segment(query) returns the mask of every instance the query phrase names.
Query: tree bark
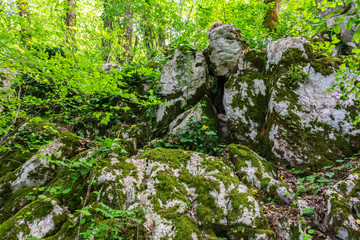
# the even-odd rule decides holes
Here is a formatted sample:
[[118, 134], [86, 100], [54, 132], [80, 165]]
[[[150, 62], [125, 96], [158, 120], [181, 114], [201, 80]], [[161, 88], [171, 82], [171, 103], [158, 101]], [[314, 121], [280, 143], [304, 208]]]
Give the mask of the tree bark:
[[71, 41], [73, 44], [75, 41], [75, 37], [76, 29], [75, 31], [76, 23], [76, 15], [75, 11], [76, 7], [76, 0], [68, 0], [68, 8], [66, 16], [66, 26], [67, 30], [66, 41], [68, 43]]
[[[124, 62], [128, 63], [131, 61], [132, 49], [133, 28], [133, 15], [130, 10], [131, 9], [127, 8], [125, 13], [124, 20], [122, 24], [123, 25], [122, 28], [124, 32], [125, 43], [124, 47], [125, 51], [123, 54], [123, 58], [118, 62]], [[121, 41], [122, 36], [119, 36], [119, 44]], [[121, 27], [121, 24], [119, 24], [119, 27]]]
[[264, 20], [264, 26], [269, 29], [270, 32], [272, 32], [276, 30], [276, 26], [279, 22], [278, 15], [279, 8], [279, 4], [280, 0], [265, 0], [265, 4], [271, 4], [271, 5], [267, 11]]
[[24, 18], [26, 20], [22, 23], [20, 31], [21, 38], [21, 42], [22, 40], [23, 44], [27, 44], [31, 37], [30, 33], [28, 31], [28, 27], [25, 25], [29, 24], [29, 15], [30, 15], [27, 2], [25, 1], [27, 0], [18, 0], [17, 3], [18, 8], [20, 17]]

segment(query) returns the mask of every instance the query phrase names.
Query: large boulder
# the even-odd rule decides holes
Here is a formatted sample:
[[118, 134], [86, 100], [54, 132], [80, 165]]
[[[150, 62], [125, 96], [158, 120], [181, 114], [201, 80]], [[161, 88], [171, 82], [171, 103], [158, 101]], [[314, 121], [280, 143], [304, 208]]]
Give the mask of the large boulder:
[[224, 86], [223, 104], [226, 117], [228, 134], [230, 138], [239, 141], [245, 141], [256, 145], [259, 141], [262, 128], [266, 117], [268, 84], [265, 78], [265, 54], [266, 53], [254, 50], [250, 50], [242, 57], [240, 59], [237, 73], [231, 76]]
[[160, 82], [161, 86], [160, 94], [165, 104], [160, 105], [156, 113], [157, 130], [165, 128], [168, 124], [184, 111], [184, 107], [191, 105], [195, 105], [203, 96], [210, 92], [215, 80], [210, 76], [207, 64], [204, 56], [200, 51], [192, 50], [176, 49], [173, 58], [163, 66]]
[[226, 78], [233, 74], [237, 72], [240, 58], [245, 54], [247, 50], [249, 45], [246, 41], [242, 40], [242, 34], [240, 29], [235, 29], [231, 23], [225, 24], [215, 22], [212, 26], [207, 32], [210, 44], [205, 50], [204, 53], [209, 64], [210, 71], [217, 77], [224, 77]]
[[272, 158], [289, 163], [294, 166], [317, 169], [322, 166], [331, 165], [331, 162], [346, 155], [350, 155], [352, 151], [350, 139], [358, 137], [360, 132], [360, 127], [351, 124], [357, 114], [359, 105], [353, 96], [345, 100], [339, 91], [326, 92], [335, 82], [335, 73], [337, 66], [341, 63], [340, 59], [329, 57], [317, 57], [304, 38], [290, 38], [292, 37], [269, 43], [267, 50], [268, 54], [267, 67], [272, 86], [266, 121], [266, 133], [264, 137], [265, 152]]
[[[56, 177], [49, 187], [54, 188], [61, 186], [71, 186], [72, 189], [68, 196], [64, 195], [57, 195], [58, 200], [64, 204], [64, 208], [72, 212], [77, 209], [87, 209], [82, 211], [83, 215], [75, 214], [64, 223], [64, 219], [61, 219], [62, 227], [56, 233], [52, 231], [50, 239], [74, 239], [79, 232], [101, 238], [100, 231], [96, 226], [104, 226], [111, 223], [108, 215], [104, 215], [110, 208], [113, 214], [125, 208], [127, 212], [138, 212], [137, 218], [143, 221], [133, 232], [141, 238], [146, 236], [152, 239], [221, 239], [225, 237], [232, 239], [275, 239], [274, 233], [270, 229], [261, 207], [255, 198], [251, 190], [246, 187], [233, 172], [231, 168], [221, 159], [194, 152], [172, 149], [157, 148], [146, 152], [141, 156], [134, 156], [130, 158], [124, 158], [114, 153], [109, 154], [106, 161], [101, 161], [95, 171], [90, 172], [85, 179], [73, 181], [73, 174], [63, 173]], [[94, 157], [94, 152], [82, 153], [79, 158], [85, 162]], [[130, 227], [119, 234], [133, 233]], [[6, 228], [3, 223], [0, 227], [0, 234]], [[85, 223], [95, 223], [81, 225], [80, 222], [81, 217]], [[14, 217], [11, 217], [9, 221], [13, 221]], [[46, 234], [36, 235], [42, 237]], [[85, 187], [77, 187], [78, 184]], [[79, 204], [73, 206], [74, 202]], [[40, 226], [36, 226], [39, 231]], [[91, 191], [88, 190], [91, 185]]]

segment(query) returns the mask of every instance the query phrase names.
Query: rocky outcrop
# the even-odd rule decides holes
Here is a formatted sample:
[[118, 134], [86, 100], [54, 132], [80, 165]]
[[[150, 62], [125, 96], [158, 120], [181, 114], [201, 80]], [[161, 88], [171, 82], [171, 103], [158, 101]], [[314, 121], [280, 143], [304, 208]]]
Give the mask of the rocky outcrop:
[[348, 136], [359, 136], [360, 127], [352, 125], [353, 117], [357, 108], [357, 101], [352, 97], [344, 101], [340, 92], [334, 91], [327, 93], [328, 89], [335, 83], [335, 70], [338, 59], [326, 56], [322, 59], [316, 59], [305, 39], [297, 38], [288, 38], [269, 43], [267, 50], [268, 52], [267, 66], [272, 75], [273, 84], [268, 105], [268, 111], [266, 119], [267, 133], [264, 138], [268, 149], [269, 156], [289, 163], [294, 166], [300, 166], [307, 168], [319, 169], [321, 166], [330, 165], [332, 161], [351, 154], [351, 143]]
[[[100, 163], [96, 171], [92, 172], [84, 172], [85, 181], [81, 176], [78, 180], [71, 173], [54, 174], [54, 180], [49, 184], [45, 182], [40, 183], [36, 186], [43, 189], [53, 189], [66, 188], [72, 186], [68, 195], [60, 194], [54, 195], [49, 192], [44, 192], [42, 196], [46, 200], [38, 200], [27, 202], [27, 207], [10, 217], [0, 225], [0, 237], [5, 237], [8, 233], [23, 237], [50, 237], [54, 239], [75, 238], [78, 233], [78, 226], [82, 235], [86, 232], [97, 235], [94, 225], [82, 225], [78, 223], [82, 217], [84, 222], [89, 221], [88, 216], [101, 222], [102, 217], [94, 212], [105, 212], [106, 208], [127, 209], [127, 211], [140, 211], [145, 215], [139, 216], [144, 221], [137, 233], [148, 235], [153, 239], [201, 239], [205, 238], [219, 239], [225, 236], [235, 239], [275, 239], [261, 208], [250, 189], [245, 186], [221, 158], [215, 158], [200, 153], [158, 148], [146, 152], [141, 156], [134, 156], [130, 158], [124, 158], [113, 152], [108, 155], [108, 162]], [[73, 216], [73, 221], [66, 216], [63, 209], [53, 200], [55, 196], [57, 200], [66, 204], [65, 210], [73, 211], [78, 208], [77, 203], [85, 200], [85, 205], [80, 215]], [[96, 156], [96, 151], [87, 151], [73, 158], [88, 162]], [[26, 214], [28, 208], [34, 208], [31, 212], [36, 212], [43, 208], [38, 205], [52, 205], [48, 212], [43, 210], [41, 216], [34, 217]], [[76, 189], [75, 184], [93, 184], [90, 192], [85, 188]], [[20, 225], [15, 232], [11, 232], [12, 224]], [[30, 193], [26, 190], [22, 196]]]
[[190, 105], [194, 105], [205, 95], [210, 92], [214, 83], [213, 79], [209, 74], [208, 67], [204, 56], [200, 51], [192, 50], [180, 50], [175, 50], [173, 58], [163, 66], [160, 82], [161, 86], [160, 94], [163, 98], [165, 104], [160, 105], [156, 113], [157, 129], [162, 129], [184, 111], [184, 107]]
[[211, 73], [218, 77], [228, 77], [232, 74], [237, 72], [239, 61], [245, 54], [249, 46], [247, 42], [241, 39], [242, 38], [242, 34], [240, 29], [235, 29], [231, 23], [227, 24], [223, 24], [216, 21], [212, 26], [207, 32], [208, 37], [210, 42], [209, 46], [205, 49], [204, 53], [207, 59]]
[[245, 146], [239, 145], [233, 145], [232, 143], [229, 147], [230, 160], [231, 159], [240, 175], [244, 175], [246, 181], [255, 188], [263, 191], [267, 193], [271, 198], [278, 199], [287, 204], [292, 203], [293, 193], [289, 193], [289, 188], [286, 183], [277, 180], [277, 176], [274, 170], [274, 166], [269, 162], [259, 156], [254, 152]]

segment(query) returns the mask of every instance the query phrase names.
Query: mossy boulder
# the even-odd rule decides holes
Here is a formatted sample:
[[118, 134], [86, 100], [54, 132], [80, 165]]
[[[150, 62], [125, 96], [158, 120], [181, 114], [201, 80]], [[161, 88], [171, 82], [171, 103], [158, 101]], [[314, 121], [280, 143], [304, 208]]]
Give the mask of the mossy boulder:
[[231, 144], [229, 147], [229, 153], [230, 159], [234, 164], [236, 169], [240, 175], [244, 175], [246, 181], [251, 187], [264, 191], [266, 195], [272, 198], [280, 200], [289, 205], [292, 201], [292, 195], [289, 191], [289, 186], [285, 183], [280, 180], [277, 180], [277, 175], [274, 166], [269, 162], [262, 158], [246, 146], [241, 145], [237, 145]]
[[3, 197], [3, 201], [17, 191], [27, 187], [38, 187], [43, 185], [50, 180], [55, 173], [56, 165], [51, 163], [48, 159], [55, 160], [69, 159], [76, 154], [79, 140], [78, 137], [69, 132], [63, 132], [60, 137], [47, 145], [28, 160], [14, 171], [8, 173], [0, 178], [0, 193]]
[[66, 219], [66, 214], [65, 210], [60, 207], [54, 200], [48, 199], [43, 200], [39, 200], [32, 202], [6, 221], [0, 225], [0, 237], [3, 239], [14, 239], [25, 240], [31, 237], [34, 238], [43, 238], [51, 235], [55, 233], [59, 230]]
[[168, 124], [172, 121], [180, 114], [186, 110], [183, 109], [187, 106], [195, 105], [203, 96], [210, 92], [215, 80], [210, 76], [207, 63], [201, 51], [182, 51], [176, 48], [173, 58], [164, 65], [160, 81], [161, 87], [160, 94], [165, 104], [161, 104], [158, 108], [156, 114], [156, 132], [165, 129]]
[[134, 157], [127, 159], [116, 157], [110, 158], [108, 164], [103, 164], [101, 168], [96, 174], [94, 188], [97, 194], [89, 198], [89, 202], [96, 202], [100, 201], [116, 209], [132, 209], [136, 206], [144, 206], [146, 220], [143, 224], [143, 229], [153, 229], [154, 233], [149, 233], [153, 239], [185, 239], [201, 239], [205, 235], [214, 239], [221, 237], [228, 237], [250, 239], [260, 239], [253, 236], [266, 236], [270, 239], [274, 239], [266, 219], [259, 205], [250, 190], [240, 182], [238, 178], [221, 158], [216, 158], [194, 152], [172, 149], [157, 148], [146, 152], [140, 157]]
[[232, 74], [236, 73], [238, 69], [238, 65], [241, 58], [243, 57], [247, 50], [249, 45], [246, 41], [242, 40], [242, 34], [240, 29], [235, 29], [231, 23], [225, 24], [215, 22], [212, 26], [207, 32], [207, 34], [210, 43], [208, 47], [205, 49], [204, 54], [206, 57], [211, 72], [214, 76], [224, 78], [228, 78]]
[[181, 114], [172, 121], [169, 126], [169, 134], [173, 135], [177, 135], [181, 133], [181, 132], [185, 130], [189, 130], [189, 124], [192, 122], [201, 122], [208, 127], [218, 133], [219, 131], [219, 121], [217, 118], [216, 110], [208, 96], [204, 96], [200, 101], [200, 102], [190, 109]]
[[[358, 136], [360, 127], [351, 124], [359, 102], [352, 97], [344, 101], [339, 91], [326, 92], [335, 82], [335, 75], [336, 67], [326, 68], [323, 72], [316, 61], [316, 55], [305, 39], [301, 38], [286, 38], [270, 43], [267, 48], [268, 54], [267, 66], [269, 78], [271, 85], [265, 131], [263, 137], [264, 155], [272, 159], [288, 163], [301, 168], [317, 170], [327, 165], [331, 165], [335, 160], [352, 154], [352, 147], [351, 136]], [[334, 67], [339, 59], [334, 59]]]
[[229, 137], [237, 141], [248, 142], [255, 145], [259, 143], [261, 130], [265, 121], [267, 105], [267, 101], [266, 92], [267, 92], [266, 81], [263, 74], [253, 71], [246, 70], [232, 76], [230, 78], [225, 84], [223, 101], [227, 122], [227, 128]]
[[351, 240], [360, 239], [359, 226], [356, 221], [357, 216], [353, 214], [351, 201], [347, 197], [332, 190], [328, 190], [326, 193], [327, 209], [325, 220], [326, 225], [332, 230], [339, 239], [347, 239]]

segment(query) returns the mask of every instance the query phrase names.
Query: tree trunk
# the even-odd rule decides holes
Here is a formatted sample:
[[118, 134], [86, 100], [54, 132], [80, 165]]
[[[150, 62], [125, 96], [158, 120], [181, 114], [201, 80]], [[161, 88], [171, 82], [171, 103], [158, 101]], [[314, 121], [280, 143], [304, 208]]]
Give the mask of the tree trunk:
[[[123, 54], [123, 59], [117, 59], [121, 62], [125, 62], [129, 63], [131, 59], [132, 49], [133, 28], [133, 15], [130, 11], [130, 9], [127, 9], [125, 13], [124, 19], [122, 25], [123, 25], [122, 28], [124, 32], [125, 43], [124, 50], [125, 48], [125, 52]], [[122, 36], [119, 36], [119, 43], [123, 41], [121, 41]]]
[[76, 0], [68, 0], [68, 8], [66, 16], [66, 26], [67, 30], [66, 41], [68, 43], [71, 41], [74, 45], [75, 39], [75, 35], [76, 29], [75, 31], [76, 23], [76, 15], [75, 11], [76, 7]]
[[[113, 23], [112, 18], [110, 15], [110, 11], [109, 11], [111, 3], [113, 2], [109, 2], [109, 0], [104, 0], [104, 7], [102, 15], [102, 19], [103, 19], [105, 29], [109, 31], [109, 32], [112, 31], [113, 27]], [[107, 39], [102, 39], [102, 44], [103, 48], [102, 55], [103, 61], [107, 63], [110, 61], [111, 51], [111, 40]]]
[[24, 18], [25, 20], [22, 24], [20, 29], [21, 39], [22, 43], [25, 44], [31, 39], [31, 36], [29, 32], [28, 33], [28, 29], [27, 25], [29, 24], [29, 12], [28, 5], [26, 1], [27, 0], [18, 0], [17, 3], [20, 17]]
[[276, 25], [277, 25], [279, 21], [278, 17], [279, 5], [280, 0], [265, 0], [265, 4], [271, 4], [271, 5], [267, 11], [264, 20], [264, 26], [269, 29], [270, 32], [272, 32], [276, 30]]

